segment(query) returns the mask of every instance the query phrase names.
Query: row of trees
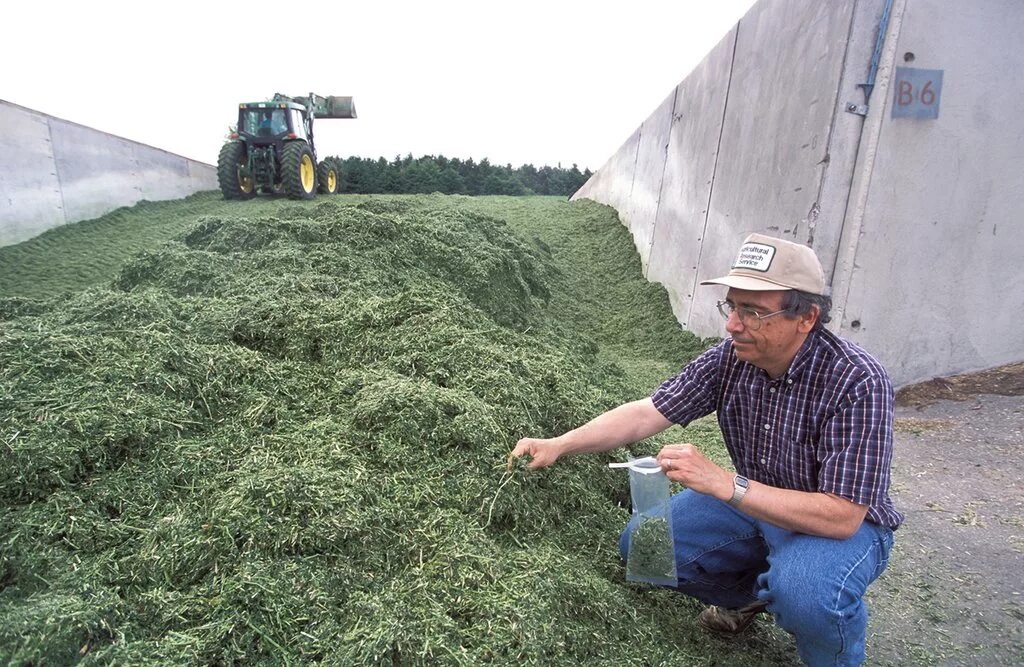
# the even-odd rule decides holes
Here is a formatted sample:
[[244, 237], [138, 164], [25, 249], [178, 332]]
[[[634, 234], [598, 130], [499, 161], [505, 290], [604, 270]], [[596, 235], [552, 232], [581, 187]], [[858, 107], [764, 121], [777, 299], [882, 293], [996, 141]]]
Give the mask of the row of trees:
[[335, 161], [340, 171], [343, 192], [368, 194], [391, 193], [413, 194], [438, 192], [448, 194], [485, 195], [553, 195], [570, 196], [593, 175], [589, 169], [581, 172], [575, 164], [569, 169], [544, 166], [539, 169], [529, 164], [518, 167], [493, 165], [485, 158], [478, 162], [432, 155], [415, 158], [410, 154], [404, 157], [396, 156], [394, 160], [361, 158], [328, 158]]

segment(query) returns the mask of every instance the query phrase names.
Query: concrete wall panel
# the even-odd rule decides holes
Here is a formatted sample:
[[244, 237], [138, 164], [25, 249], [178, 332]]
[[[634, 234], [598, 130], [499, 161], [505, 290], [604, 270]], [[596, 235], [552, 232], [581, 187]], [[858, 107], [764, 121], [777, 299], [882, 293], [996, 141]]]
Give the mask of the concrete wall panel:
[[[843, 71], [853, 15], [854, 1], [789, 0], [757, 3], [740, 22], [719, 157], [710, 204], [704, 244], [698, 268], [698, 281], [726, 273], [744, 236], [757, 231], [803, 243], [811, 242], [810, 223], [817, 218], [819, 193], [830, 158], [829, 147], [840, 78]], [[687, 328], [701, 335], [721, 335], [722, 324], [713, 304], [724, 295], [720, 288], [696, 289]], [[815, 248], [829, 257], [834, 248]]]
[[610, 184], [610, 195], [608, 203], [619, 211], [624, 211], [628, 209], [635, 176], [636, 160], [640, 138], [640, 131], [638, 128], [627, 140], [612, 158], [613, 171], [617, 175]]
[[215, 168], [168, 152], [0, 101], [0, 121], [4, 130], [0, 137], [0, 146], [8, 158], [0, 169], [0, 245], [19, 243], [58, 225], [97, 217], [119, 207], [132, 205], [143, 199], [156, 201], [183, 197], [198, 191], [217, 189]]
[[217, 178], [216, 169], [204, 163], [200, 163], [192, 160], [186, 160], [187, 171], [188, 175], [188, 190], [189, 194], [202, 191], [219, 189], [219, 184]]
[[707, 208], [713, 182], [736, 34], [733, 28], [694, 71], [677, 87], [666, 164], [646, 275], [649, 280], [663, 284], [668, 292], [674, 313], [683, 325], [687, 324], [707, 214]]
[[135, 147], [133, 151], [134, 167], [134, 175], [139, 187], [142, 199], [153, 201], [181, 198], [190, 194], [190, 171], [186, 160], [180, 156], [160, 151], [145, 150]]
[[572, 199], [587, 198], [611, 206], [620, 212], [621, 220], [628, 208], [633, 185], [637, 153], [640, 137], [639, 127], [581, 189], [574, 194]]
[[647, 267], [666, 163], [667, 150], [677, 96], [674, 90], [641, 126], [632, 189], [627, 206], [626, 220], [641, 258], [642, 266]]
[[58, 179], [55, 168], [47, 116], [0, 102], [0, 155], [4, 155], [4, 166], [0, 168], [0, 246], [15, 244], [33, 237], [46, 230], [66, 222]]
[[96, 131], [90, 128], [55, 119], [50, 124], [57, 170], [65, 198], [68, 221], [83, 220], [98, 217], [115, 208], [132, 205], [141, 199], [139, 184], [133, 180], [134, 162], [132, 143], [124, 139]]
[[983, 369], [1024, 359], [1024, 339], [1017, 335], [1019, 314], [1024, 311], [1024, 293], [1019, 246], [1024, 228], [1024, 119], [1019, 112], [1019, 92], [1024, 89], [1024, 52], [1018, 47], [1024, 30], [1024, 6], [1014, 0], [993, 0], [952, 4], [939, 0], [907, 0], [896, 52], [897, 65], [944, 71], [938, 119], [890, 118], [894, 91], [872, 107], [884, 116], [840, 331], [882, 355], [893, 378], [904, 384], [950, 373]]

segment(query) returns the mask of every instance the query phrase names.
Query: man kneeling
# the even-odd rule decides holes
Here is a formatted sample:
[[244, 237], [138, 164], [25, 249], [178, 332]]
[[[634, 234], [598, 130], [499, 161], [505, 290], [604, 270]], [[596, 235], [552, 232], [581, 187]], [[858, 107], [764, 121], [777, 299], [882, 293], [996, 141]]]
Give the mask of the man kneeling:
[[[894, 396], [889, 378], [878, 362], [860, 347], [825, 330], [830, 304], [821, 264], [810, 247], [754, 233], [746, 239], [729, 274], [703, 283], [729, 287], [719, 306], [729, 337], [661, 385], [651, 397], [624, 404], [559, 437], [547, 439], [522, 438], [512, 454], [531, 457], [530, 468], [548, 467], [562, 456], [611, 450], [715, 412], [737, 475], [724, 470], [691, 444], [666, 445], [656, 457], [669, 478], [688, 487], [670, 499], [679, 590], [712, 605], [698, 618], [702, 627], [725, 634], [740, 633], [761, 610], [771, 613], [779, 625], [794, 635], [800, 655], [808, 665], [856, 665], [863, 662], [868, 612], [863, 597], [868, 586], [885, 569], [895, 530], [903, 519], [889, 498]], [[620, 545], [625, 558], [634, 524], [624, 530]]]

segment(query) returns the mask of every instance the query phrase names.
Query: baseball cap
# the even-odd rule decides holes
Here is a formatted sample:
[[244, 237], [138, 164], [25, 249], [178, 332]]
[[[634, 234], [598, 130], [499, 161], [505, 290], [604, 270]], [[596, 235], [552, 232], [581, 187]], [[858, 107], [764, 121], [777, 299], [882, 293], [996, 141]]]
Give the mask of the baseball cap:
[[780, 290], [796, 290], [821, 295], [826, 295], [825, 277], [820, 263], [811, 247], [756, 233], [748, 236], [741, 247], [728, 275], [719, 278], [702, 281], [701, 285], [719, 284], [739, 289], [755, 291]]

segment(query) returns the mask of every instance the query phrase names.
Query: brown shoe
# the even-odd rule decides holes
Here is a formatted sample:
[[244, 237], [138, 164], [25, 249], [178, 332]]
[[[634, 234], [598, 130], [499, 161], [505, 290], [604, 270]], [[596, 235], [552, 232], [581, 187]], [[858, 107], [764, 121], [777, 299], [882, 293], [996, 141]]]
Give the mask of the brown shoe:
[[757, 615], [766, 609], [767, 603], [758, 601], [737, 610], [731, 610], [717, 606], [710, 606], [698, 615], [698, 624], [706, 630], [728, 636], [735, 636], [741, 633], [747, 628]]

